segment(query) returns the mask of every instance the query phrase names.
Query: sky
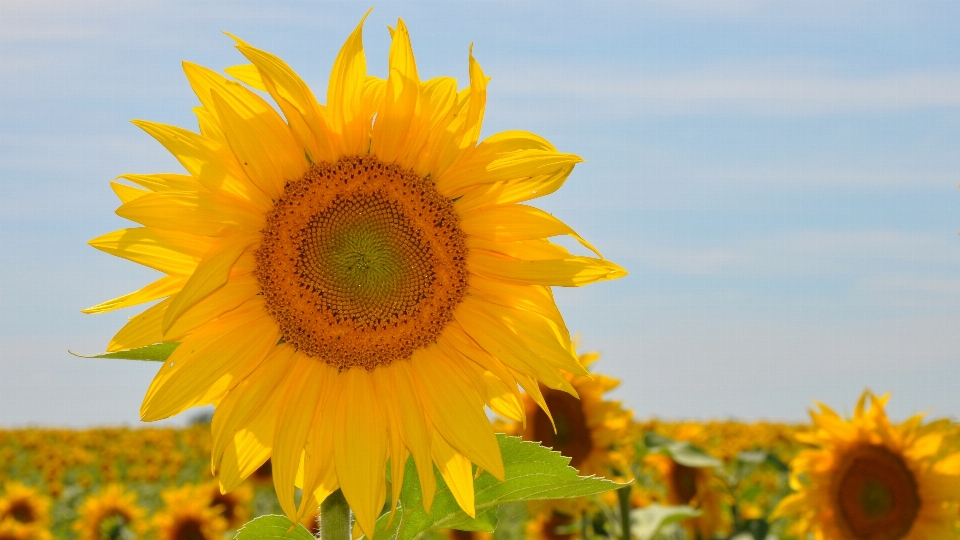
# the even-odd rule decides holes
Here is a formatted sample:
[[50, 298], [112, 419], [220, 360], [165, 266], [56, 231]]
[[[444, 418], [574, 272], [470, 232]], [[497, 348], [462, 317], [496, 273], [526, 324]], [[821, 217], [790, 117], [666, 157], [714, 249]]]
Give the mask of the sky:
[[[584, 158], [560, 192], [537, 200], [631, 273], [624, 279], [576, 289], [555, 289], [557, 301], [583, 349], [603, 353], [595, 370], [623, 380], [613, 395], [640, 417], [802, 421], [816, 399], [848, 413], [864, 388], [893, 393], [889, 411], [899, 419], [918, 412], [960, 418], [960, 32], [960, 3], [953, 1], [698, 0], [590, 2], [378, 2], [365, 26], [368, 72], [385, 77], [390, 26], [401, 16], [409, 27], [421, 77], [452, 75], [465, 85], [469, 44], [490, 81], [483, 137], [511, 128], [531, 131]], [[118, 217], [109, 182], [120, 173], [181, 172], [178, 162], [128, 120], [138, 118], [198, 129], [191, 108], [199, 104], [180, 69], [184, 59], [218, 70], [245, 62], [223, 30], [284, 58], [322, 97], [334, 56], [370, 4], [355, 2], [0, 1], [0, 427], [138, 425], [138, 407], [158, 364], [73, 358], [68, 352], [99, 353], [134, 310], [84, 316], [78, 310], [131, 291], [156, 278], [155, 272], [94, 250], [85, 241], [130, 224]], [[189, 411], [165, 422], [180, 425], [199, 413]]]

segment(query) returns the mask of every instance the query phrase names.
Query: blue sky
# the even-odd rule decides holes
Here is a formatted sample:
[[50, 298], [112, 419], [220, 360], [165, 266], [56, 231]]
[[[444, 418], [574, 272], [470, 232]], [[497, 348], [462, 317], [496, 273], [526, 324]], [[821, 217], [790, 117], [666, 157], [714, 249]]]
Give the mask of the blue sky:
[[[465, 82], [468, 46], [491, 78], [484, 135], [508, 129], [528, 129], [585, 158], [561, 191], [539, 202], [632, 272], [623, 280], [556, 292], [570, 328], [581, 333], [583, 348], [603, 351], [597, 369], [623, 379], [617, 394], [641, 417], [801, 420], [814, 399], [848, 411], [864, 387], [893, 392], [894, 416], [929, 410], [936, 416], [960, 416], [960, 46], [960, 2], [710, 0], [594, 2], [380, 2], [368, 20], [364, 36], [370, 73], [386, 75], [387, 29], [401, 15], [410, 28], [421, 76], [452, 75]], [[127, 224], [112, 213], [118, 204], [107, 183], [119, 173], [180, 171], [175, 159], [127, 120], [138, 117], [196, 129], [190, 108], [198, 104], [180, 70], [184, 59], [217, 69], [244, 62], [222, 30], [285, 58], [321, 96], [335, 54], [369, 4], [353, 2], [0, 2], [0, 426], [135, 424], [141, 398], [157, 366], [152, 364], [72, 358], [66, 351], [99, 352], [130, 313], [84, 316], [78, 310], [140, 287], [154, 272], [97, 252], [84, 242]]]

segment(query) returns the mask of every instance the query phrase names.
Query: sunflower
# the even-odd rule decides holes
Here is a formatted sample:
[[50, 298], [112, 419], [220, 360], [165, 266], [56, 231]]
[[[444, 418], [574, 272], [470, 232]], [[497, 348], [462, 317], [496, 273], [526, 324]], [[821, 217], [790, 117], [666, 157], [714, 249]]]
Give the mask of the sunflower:
[[226, 520], [228, 529], [232, 530], [237, 529], [248, 521], [251, 513], [249, 506], [253, 498], [253, 489], [249, 486], [240, 486], [227, 493], [222, 493], [218, 481], [198, 486], [198, 493], [210, 501], [210, 505], [219, 511], [221, 516]]
[[852, 419], [846, 421], [825, 405], [819, 404], [819, 412], [810, 411], [815, 430], [797, 435], [797, 440], [817, 447], [803, 451], [791, 462], [791, 485], [797, 492], [784, 499], [774, 512], [774, 517], [793, 517], [798, 531], [813, 534], [817, 539], [846, 540], [944, 540], [957, 538], [957, 504], [960, 500], [960, 451], [954, 448], [940, 449], [947, 425], [940, 423], [937, 430], [923, 425], [921, 416], [915, 416], [898, 425], [891, 424], [884, 409], [890, 395], [878, 397], [867, 390], [858, 401]]
[[49, 532], [43, 532], [37, 533], [36, 527], [32, 527], [18, 522], [11, 519], [0, 521], [0, 540], [37, 540], [41, 538], [45, 540], [52, 538]]
[[146, 532], [147, 524], [144, 518], [145, 512], [136, 502], [136, 493], [126, 492], [122, 486], [114, 484], [105, 488], [101, 493], [87, 497], [78, 510], [78, 519], [73, 523], [72, 528], [77, 534], [77, 540], [116, 540], [129, 538], [131, 534], [141, 536]]
[[[385, 465], [413, 457], [429, 509], [435, 490], [434, 463], [467, 514], [474, 515], [471, 462], [502, 479], [503, 465], [494, 433], [483, 410], [485, 404], [511, 418], [523, 417], [518, 386], [539, 397], [538, 383], [576, 395], [563, 371], [585, 375], [552, 295], [551, 286], [576, 286], [626, 275], [622, 268], [599, 257], [576, 256], [547, 238], [567, 234], [595, 252], [590, 244], [550, 214], [521, 203], [556, 191], [581, 159], [530, 133], [510, 130], [478, 142], [488, 80], [470, 52], [470, 86], [458, 91], [454, 78], [419, 79], [406, 25], [400, 20], [392, 33], [387, 80], [367, 75], [360, 21], [334, 62], [325, 106], [320, 104], [300, 77], [279, 58], [237, 39], [237, 49], [252, 63], [226, 69], [228, 74], [273, 97], [286, 119], [252, 90], [195, 64], [184, 63], [185, 73], [199, 100], [200, 133], [146, 121], [133, 122], [161, 142], [190, 174], [123, 175], [136, 186], [113, 184], [122, 204], [116, 213], [142, 225], [105, 235], [89, 242], [97, 248], [167, 274], [140, 290], [85, 310], [99, 312], [164, 298], [125, 325], [107, 347], [113, 352], [164, 342], [181, 343], [160, 369], [143, 400], [141, 419], [152, 422], [197, 405], [214, 403], [212, 467], [227, 492], [271, 457], [275, 489], [284, 513], [295, 522], [340, 488], [368, 535], [386, 498]], [[394, 465], [392, 486], [399, 491], [404, 467]], [[306, 494], [296, 506], [295, 485]]]
[[495, 536], [491, 533], [480, 531], [466, 531], [453, 529], [449, 529], [440, 532], [441, 536], [451, 540], [492, 540]]
[[700, 510], [701, 515], [683, 523], [692, 538], [710, 539], [720, 530], [722, 518], [721, 495], [723, 486], [713, 467], [693, 467], [676, 462], [670, 456], [663, 454], [649, 454], [643, 460], [656, 469], [666, 489], [666, 502], [670, 505], [685, 505]]
[[41, 494], [38, 490], [24, 485], [18, 482], [12, 481], [5, 484], [3, 497], [0, 497], [0, 522], [12, 521], [37, 530], [42, 530], [48, 528], [50, 519], [49, 510], [51, 502], [49, 498]]
[[[570, 464], [583, 475], [593, 475], [622, 480], [629, 475], [629, 468], [632, 452], [629, 431], [632, 415], [630, 411], [623, 409], [619, 401], [604, 400], [603, 395], [620, 385], [617, 379], [593, 373], [582, 375], [564, 373], [565, 378], [575, 390], [579, 400], [566, 392], [540, 385], [538, 394], [526, 394], [522, 395], [524, 415], [513, 418], [514, 423], [499, 428], [508, 433], [522, 436], [523, 440], [537, 441], [571, 459]], [[558, 500], [539, 505], [541, 511], [549, 512], [555, 510], [578, 516], [586, 507], [586, 498]], [[588, 353], [578, 356], [578, 362], [586, 369], [599, 359], [599, 353]]]
[[212, 540], [221, 539], [228, 526], [227, 521], [222, 517], [218, 508], [212, 505], [210, 497], [206, 497], [194, 486], [188, 486], [170, 489], [161, 492], [161, 497], [164, 503], [164, 508], [153, 517], [153, 524], [158, 540]]

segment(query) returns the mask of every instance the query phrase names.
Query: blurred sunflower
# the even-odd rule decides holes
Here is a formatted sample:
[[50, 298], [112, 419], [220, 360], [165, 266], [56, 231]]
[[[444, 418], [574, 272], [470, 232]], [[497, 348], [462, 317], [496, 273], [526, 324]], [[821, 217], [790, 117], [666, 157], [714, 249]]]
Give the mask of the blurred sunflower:
[[723, 488], [722, 480], [718, 477], [714, 468], [709, 466], [698, 467], [680, 464], [667, 454], [649, 454], [643, 459], [657, 471], [666, 490], [666, 503], [670, 505], [685, 505], [700, 510], [700, 516], [684, 521], [683, 525], [688, 531], [692, 538], [711, 539], [720, 530], [722, 518], [721, 496]]
[[5, 482], [3, 495], [0, 499], [0, 522], [10, 521], [18, 523], [36, 530], [45, 530], [49, 527], [50, 521], [49, 510], [51, 503], [50, 499], [42, 494], [37, 489], [25, 486], [17, 481]]
[[581, 535], [576, 526], [576, 519], [572, 516], [565, 513], [552, 510], [539, 512], [530, 518], [525, 527], [526, 538], [532, 540], [571, 540], [580, 539]]
[[219, 511], [221, 516], [226, 520], [228, 529], [233, 530], [237, 529], [247, 522], [251, 517], [250, 504], [253, 498], [253, 489], [249, 486], [240, 486], [227, 493], [222, 493], [218, 481], [201, 485], [197, 488], [200, 495], [210, 500], [210, 505]]
[[450, 529], [439, 532], [442, 536], [450, 540], [493, 540], [494, 534], [481, 531], [466, 531], [451, 529]]
[[114, 484], [108, 486], [100, 493], [88, 496], [78, 509], [78, 517], [71, 527], [77, 534], [77, 540], [124, 540], [141, 537], [146, 532], [148, 525], [144, 518], [146, 513], [136, 502], [136, 493], [126, 492], [122, 486]]
[[163, 509], [157, 512], [153, 519], [153, 527], [158, 540], [220, 540], [227, 529], [227, 522], [220, 514], [219, 510], [211, 504], [211, 499], [202, 495], [196, 487], [190, 485], [179, 488], [168, 489], [160, 493], [164, 504]]
[[[86, 310], [100, 312], [166, 298], [130, 321], [107, 346], [113, 352], [164, 342], [181, 343], [159, 371], [144, 399], [140, 416], [146, 421], [166, 418], [198, 404], [214, 403], [212, 464], [225, 491], [231, 490], [269, 458], [281, 508], [294, 522], [316, 508], [329, 494], [341, 488], [362, 529], [370, 534], [386, 498], [384, 473], [387, 459], [400, 464], [413, 455], [429, 509], [435, 490], [434, 463], [467, 514], [474, 515], [471, 461], [498, 477], [503, 475], [501, 456], [483, 404], [514, 419], [523, 416], [517, 384], [539, 396], [538, 383], [576, 395], [563, 370], [584, 375], [549, 287], [581, 285], [625, 276], [623, 268], [600, 258], [573, 255], [547, 238], [566, 234], [595, 250], [570, 228], [548, 213], [520, 203], [557, 191], [581, 158], [558, 151], [538, 135], [517, 131], [495, 134], [478, 144], [488, 79], [470, 53], [470, 87], [458, 91], [454, 78], [419, 79], [406, 25], [401, 20], [392, 31], [388, 79], [367, 76], [360, 21], [335, 60], [324, 106], [286, 62], [237, 39], [237, 48], [252, 64], [228, 68], [227, 73], [274, 98], [286, 120], [255, 92], [195, 64], [184, 63], [185, 74], [203, 106], [196, 108], [201, 134], [153, 122], [134, 122], [162, 143], [191, 174], [124, 175], [137, 186], [112, 184], [122, 203], [116, 213], [144, 226], [110, 233], [89, 242], [96, 248], [167, 274], [145, 288]], [[401, 486], [404, 467], [392, 467], [394, 490]], [[305, 491], [298, 508], [294, 502], [295, 484]]]
[[[589, 372], [585, 375], [563, 374], [580, 399], [569, 393], [552, 389], [542, 385], [522, 396], [524, 415], [512, 418], [514, 422], [500, 428], [508, 433], [521, 436], [524, 440], [537, 441], [570, 458], [570, 465], [578, 470], [581, 475], [594, 475], [621, 480], [628, 476], [632, 450], [629, 427], [632, 415], [630, 411], [623, 409], [620, 402], [603, 400], [603, 395], [618, 386], [620, 382], [613, 378]], [[564, 499], [538, 505], [539, 510], [548, 512], [556, 510], [577, 516], [586, 506], [586, 499]], [[599, 353], [586, 353], [577, 358], [586, 371], [599, 357]]]
[[36, 526], [25, 525], [11, 519], [6, 520], [0, 520], [0, 540], [43, 540], [52, 539], [52, 535], [47, 531], [40, 529], [39, 531]]
[[868, 391], [859, 398], [852, 420], [846, 421], [824, 404], [818, 404], [820, 412], [810, 412], [815, 430], [797, 435], [799, 441], [818, 447], [802, 451], [791, 463], [791, 485], [797, 492], [781, 501], [773, 516], [795, 518], [797, 530], [804, 534], [811, 533], [818, 539], [857, 540], [944, 540], [957, 538], [957, 504], [960, 500], [960, 453], [955, 449], [940, 451], [944, 432], [923, 426], [921, 416], [915, 416], [899, 425], [893, 425], [887, 417], [884, 408], [890, 395], [879, 397]]

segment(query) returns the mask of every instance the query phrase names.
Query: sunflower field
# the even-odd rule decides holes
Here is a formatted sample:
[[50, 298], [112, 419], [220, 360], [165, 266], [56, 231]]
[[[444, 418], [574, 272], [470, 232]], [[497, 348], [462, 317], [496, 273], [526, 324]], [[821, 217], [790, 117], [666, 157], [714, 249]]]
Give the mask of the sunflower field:
[[[509, 503], [497, 506], [495, 531], [428, 528], [418, 538], [577, 539], [584, 538], [691, 539], [806, 539], [809, 532], [835, 529], [822, 538], [863, 538], [838, 532], [829, 512], [844, 513], [844, 498], [830, 495], [830, 477], [817, 484], [817, 475], [838, 475], [841, 484], [875, 478], [874, 493], [918, 493], [915, 512], [926, 512], [919, 530], [915, 524], [910, 538], [953, 539], [960, 529], [960, 424], [947, 420], [924, 423], [917, 417], [894, 427], [883, 414], [884, 399], [865, 392], [850, 423], [822, 405], [812, 424], [717, 422], [668, 422], [655, 419], [640, 420], [603, 394], [616, 386], [618, 381], [596, 373], [591, 377], [570, 377], [582, 399], [565, 401], [567, 394], [544, 392], [556, 429], [544, 414], [532, 409], [526, 424], [495, 418], [496, 430], [552, 446], [582, 475], [602, 476], [621, 484], [615, 489], [587, 497]], [[189, 426], [181, 429], [127, 428], [79, 430], [27, 429], [0, 431], [0, 539], [109, 539], [206, 540], [233, 538], [249, 519], [282, 513], [274, 491], [270, 461], [265, 462], [241, 485], [225, 495], [210, 470], [211, 431], [208, 418], [199, 417]], [[867, 472], [838, 472], [814, 464], [852, 460]], [[319, 533], [316, 512], [302, 520], [303, 532]], [[897, 467], [913, 472], [909, 489], [897, 485]], [[903, 523], [899, 510], [890, 510], [887, 526]], [[864, 507], [899, 503], [881, 499], [864, 502]], [[854, 457], [845, 457], [839, 446], [853, 447]], [[580, 359], [590, 366], [597, 355], [582, 355]], [[623, 536], [623, 515], [631, 533]], [[861, 524], [870, 527], [877, 521], [864, 518]]]

